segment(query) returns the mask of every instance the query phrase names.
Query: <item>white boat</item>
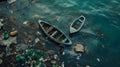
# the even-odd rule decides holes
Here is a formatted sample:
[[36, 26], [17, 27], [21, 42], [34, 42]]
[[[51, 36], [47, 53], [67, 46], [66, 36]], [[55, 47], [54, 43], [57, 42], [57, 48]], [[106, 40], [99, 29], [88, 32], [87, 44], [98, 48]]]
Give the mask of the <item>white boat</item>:
[[75, 19], [70, 26], [70, 34], [78, 32], [82, 27], [84, 25], [85, 21], [85, 18], [82, 14], [81, 16]]
[[54, 26], [44, 21], [40, 20], [38, 22], [43, 31], [49, 38], [58, 43], [67, 45], [71, 45], [72, 43], [72, 41], [68, 38], [70, 37], [68, 37], [64, 34], [65, 33], [61, 31]]

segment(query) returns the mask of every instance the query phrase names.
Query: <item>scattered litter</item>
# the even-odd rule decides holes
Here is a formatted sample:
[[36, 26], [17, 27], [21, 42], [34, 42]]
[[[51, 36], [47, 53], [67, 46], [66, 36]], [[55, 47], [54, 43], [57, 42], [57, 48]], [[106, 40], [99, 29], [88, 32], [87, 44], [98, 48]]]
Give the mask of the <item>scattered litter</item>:
[[6, 40], [2, 40], [1, 42], [5, 45], [10, 46], [10, 44], [15, 43], [17, 43], [16, 37], [11, 37]]
[[3, 26], [3, 24], [0, 20], [0, 30]]
[[86, 67], [91, 67], [88, 65], [86, 65]]
[[1, 60], [0, 58], [0, 65], [3, 61], [2, 58]]
[[15, 2], [17, 0], [7, 0], [9, 4], [11, 4]]
[[79, 60], [81, 56], [81, 54], [79, 54], [76, 59]]
[[37, 38], [35, 39], [35, 43], [37, 43], [41, 40], [38, 38]]
[[5, 19], [0, 19], [0, 22], [3, 22], [4, 20]]
[[10, 36], [16, 36], [18, 33], [18, 31], [16, 30], [11, 32], [10, 31]]
[[13, 14], [15, 12], [12, 10], [10, 10], [10, 13]]
[[39, 61], [43, 61], [44, 59], [42, 56], [39, 60]]
[[56, 53], [54, 56], [54, 59], [57, 59], [58, 55]]
[[41, 34], [38, 30], [37, 33], [38, 35], [42, 35]]
[[85, 52], [85, 48], [82, 44], [78, 43], [77, 43], [74, 48], [75, 52]]
[[64, 62], [62, 62], [61, 67], [64, 67]]
[[62, 55], [65, 55], [65, 51], [64, 52], [63, 50]]
[[52, 65], [53, 64], [56, 64], [56, 61], [55, 60], [51, 60]]
[[101, 59], [97, 58], [97, 61], [100, 62], [100, 60]]
[[24, 21], [23, 23], [24, 25], [28, 24], [28, 21]]
[[8, 31], [5, 31], [4, 34], [4, 39], [8, 39], [9, 38], [9, 34]]
[[21, 43], [16, 46], [16, 51], [22, 51], [27, 49], [28, 47], [29, 46], [23, 43]]

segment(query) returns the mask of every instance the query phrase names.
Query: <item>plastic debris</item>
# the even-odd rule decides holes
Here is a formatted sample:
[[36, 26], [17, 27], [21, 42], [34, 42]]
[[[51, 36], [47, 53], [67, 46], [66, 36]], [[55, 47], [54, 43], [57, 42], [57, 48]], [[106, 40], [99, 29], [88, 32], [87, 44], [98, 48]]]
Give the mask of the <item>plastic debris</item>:
[[7, 0], [9, 4], [11, 4], [15, 2], [17, 0]]
[[78, 43], [77, 43], [74, 48], [75, 52], [85, 52], [85, 48], [82, 44]]
[[37, 33], [38, 35], [42, 35], [41, 34], [38, 30]]
[[32, 49], [28, 50], [27, 49], [25, 55], [29, 56], [29, 55], [33, 54], [34, 50]]
[[97, 58], [97, 61], [100, 62], [100, 60], [101, 59]]
[[6, 40], [2, 40], [1, 42], [5, 45], [10, 46], [10, 44], [15, 43], [17, 43], [16, 38], [17, 37], [11, 37]]
[[10, 36], [16, 36], [18, 33], [18, 31], [16, 30], [11, 32], [10, 31]]
[[26, 58], [22, 55], [21, 55], [17, 57], [16, 56], [16, 61], [24, 60]]
[[54, 59], [57, 59], [58, 57], [58, 55], [56, 53], [54, 56]]
[[0, 19], [0, 30], [3, 26], [3, 22], [2, 24], [3, 19]]
[[76, 56], [78, 57], [75, 59], [79, 60], [80, 58], [80, 56]]
[[64, 67], [64, 62], [62, 62], [61, 67]]
[[24, 25], [28, 24], [28, 21], [24, 21], [23, 23]]
[[0, 29], [2, 29], [3, 25], [4, 24], [0, 23]]
[[91, 67], [88, 65], [86, 65], [86, 67]]
[[39, 61], [43, 61], [44, 59], [42, 56], [39, 60]]
[[55, 64], [53, 64], [52, 67], [57, 67], [57, 65]]
[[8, 39], [9, 38], [9, 34], [6, 30], [4, 33], [4, 39]]
[[10, 55], [10, 48], [8, 47], [6, 47], [6, 54], [7, 56]]
[[0, 58], [0, 65], [3, 61], [2, 58], [1, 60]]
[[65, 51], [64, 52], [63, 50], [62, 55], [65, 55]]
[[79, 53], [76, 58], [78, 61], [80, 59], [81, 55], [81, 53]]
[[10, 10], [10, 13], [13, 14], [15, 12], [12, 10]]
[[37, 38], [35, 39], [35, 43], [37, 43], [41, 40], [38, 38]]
[[29, 46], [23, 43], [21, 43], [16, 46], [16, 51], [22, 51], [27, 49], [28, 47]]
[[58, 63], [54, 60], [51, 60], [52, 65], [53, 64], [54, 64]]
[[0, 22], [3, 22], [4, 20], [5, 19], [0, 19]]

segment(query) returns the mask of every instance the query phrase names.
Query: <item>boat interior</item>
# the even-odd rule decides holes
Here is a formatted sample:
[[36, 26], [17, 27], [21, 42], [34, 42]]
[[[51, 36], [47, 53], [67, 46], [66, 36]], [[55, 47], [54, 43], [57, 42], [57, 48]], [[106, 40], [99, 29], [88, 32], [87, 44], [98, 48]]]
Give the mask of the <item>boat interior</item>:
[[78, 20], [77, 20], [73, 23], [72, 27], [76, 29], [79, 29], [80, 25], [81, 27], [81, 22]]
[[64, 42], [68, 43], [69, 41], [64, 34], [63, 34], [55, 28], [54, 27], [49, 25], [50, 24], [41, 24], [47, 34], [51, 37], [62, 42]]

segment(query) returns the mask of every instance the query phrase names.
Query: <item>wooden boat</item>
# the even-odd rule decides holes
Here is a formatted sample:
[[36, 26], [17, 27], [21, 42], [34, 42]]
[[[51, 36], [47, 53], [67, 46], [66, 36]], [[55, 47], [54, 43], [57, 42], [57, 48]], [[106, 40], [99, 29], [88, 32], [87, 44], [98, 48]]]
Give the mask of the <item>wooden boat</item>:
[[75, 19], [70, 26], [70, 32], [71, 34], [77, 32], [81, 29], [84, 24], [85, 20], [85, 18], [82, 14], [81, 16]]
[[61, 31], [56, 28], [55, 26], [51, 25], [48, 23], [44, 21], [40, 20], [38, 21], [40, 26], [45, 34], [51, 39], [56, 42], [61, 44], [70, 45], [72, 44], [71, 40]]

